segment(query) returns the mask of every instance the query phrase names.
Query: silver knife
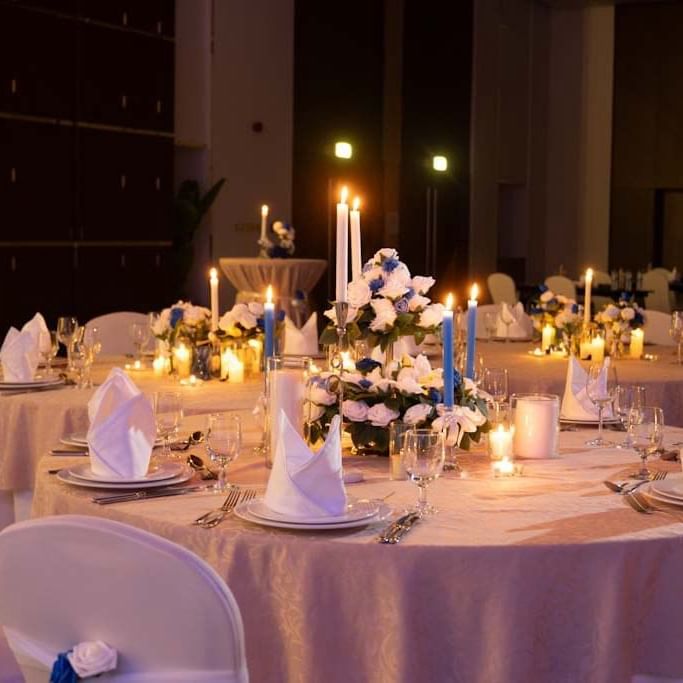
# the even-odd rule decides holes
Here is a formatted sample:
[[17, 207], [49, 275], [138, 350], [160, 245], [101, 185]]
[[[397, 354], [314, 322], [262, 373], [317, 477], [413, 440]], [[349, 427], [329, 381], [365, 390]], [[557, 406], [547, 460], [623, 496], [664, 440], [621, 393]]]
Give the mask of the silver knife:
[[387, 543], [391, 544], [395, 544], [399, 543], [403, 536], [407, 534], [414, 525], [415, 523], [419, 521], [421, 517], [420, 517], [419, 513], [415, 513], [410, 516], [396, 533], [387, 540]]
[[173, 489], [149, 490], [133, 492], [126, 494], [121, 494], [93, 497], [92, 501], [98, 504], [103, 505], [120, 502], [125, 502], [153, 498], [168, 497], [206, 490], [207, 486], [193, 486]]
[[384, 543], [389, 542], [386, 540], [392, 536], [400, 529], [402, 525], [413, 513], [406, 513], [392, 522], [380, 533], [378, 537], [378, 541]]

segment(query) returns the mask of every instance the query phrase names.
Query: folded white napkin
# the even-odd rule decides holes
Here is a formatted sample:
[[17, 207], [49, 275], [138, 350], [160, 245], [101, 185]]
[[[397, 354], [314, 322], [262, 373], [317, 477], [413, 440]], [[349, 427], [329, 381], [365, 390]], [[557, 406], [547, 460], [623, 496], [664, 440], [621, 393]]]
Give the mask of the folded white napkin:
[[292, 425], [284, 412], [279, 413], [279, 438], [272, 469], [264, 498], [266, 505], [277, 512], [302, 519], [341, 515], [345, 512], [347, 502], [343, 479], [339, 416], [335, 416], [331, 422], [327, 438], [321, 449], [314, 455]]
[[34, 377], [39, 361], [38, 342], [30, 331], [20, 331], [12, 326], [6, 335], [0, 351], [0, 362], [3, 372], [4, 382], [30, 382]]
[[[568, 364], [566, 383], [561, 408], [561, 417], [565, 419], [594, 421], [598, 419], [598, 406], [592, 402], [588, 396], [586, 385], [587, 373], [575, 356], [570, 356]], [[607, 362], [597, 382], [606, 384], [608, 363]], [[608, 419], [614, 416], [611, 406], [607, 406], [603, 412], [603, 418]]]
[[314, 312], [300, 330], [289, 317], [286, 317], [284, 323], [284, 354], [299, 355], [313, 355], [317, 354], [319, 350], [318, 343], [317, 318], [317, 313]]
[[36, 342], [38, 354], [42, 353], [46, 353], [50, 351], [51, 344], [50, 333], [44, 318], [40, 313], [36, 313], [33, 318], [22, 327], [22, 332], [29, 332]]
[[153, 409], [151, 403], [121, 369], [114, 367], [105, 381], [97, 390], [88, 403], [88, 410], [90, 425], [87, 435], [91, 467], [95, 475], [110, 477], [141, 477], [147, 473], [156, 434], [156, 428]]
[[509, 339], [525, 339], [531, 337], [533, 326], [530, 317], [525, 313], [521, 301], [512, 307], [503, 301], [497, 319], [496, 337], [505, 337], [509, 335]]

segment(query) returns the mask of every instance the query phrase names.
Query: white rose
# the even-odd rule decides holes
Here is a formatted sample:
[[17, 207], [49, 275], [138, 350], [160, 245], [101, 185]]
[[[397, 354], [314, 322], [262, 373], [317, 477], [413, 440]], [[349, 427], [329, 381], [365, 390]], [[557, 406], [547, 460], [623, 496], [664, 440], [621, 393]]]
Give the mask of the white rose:
[[368, 418], [369, 408], [365, 402], [361, 401], [345, 400], [342, 405], [342, 410], [343, 416], [354, 422], [364, 422]]
[[423, 394], [423, 388], [417, 380], [414, 368], [404, 368], [399, 371], [396, 381], [396, 385], [399, 390], [400, 391], [407, 394]]
[[612, 304], [609, 304], [603, 313], [608, 320], [613, 320], [619, 317], [620, 313], [619, 308]]
[[632, 320], [635, 316], [635, 312], [632, 308], [628, 307], [621, 310], [621, 316], [624, 320], [628, 321]]
[[360, 279], [350, 282], [347, 288], [347, 298], [350, 307], [360, 308], [368, 304], [372, 296], [372, 293], [368, 284], [365, 280]]
[[117, 652], [102, 641], [88, 641], [80, 643], [74, 647], [72, 651], [67, 654], [67, 658], [74, 670], [80, 678], [85, 678], [97, 675], [106, 672], [114, 670], [117, 665]]
[[569, 301], [569, 300], [566, 296], [557, 294], [556, 298], [559, 304], [566, 305]]
[[412, 426], [417, 425], [427, 420], [432, 411], [432, 407], [426, 404], [418, 404], [409, 408], [405, 413], [403, 419], [404, 423]]
[[[336, 310], [334, 306], [324, 312], [324, 315], [329, 319], [336, 325], [337, 321]], [[358, 312], [358, 309], [350, 305], [348, 309], [347, 319], [347, 323], [351, 323], [355, 319]]]
[[185, 310], [184, 317], [184, 322], [190, 326], [195, 326], [197, 325], [211, 316], [211, 310], [198, 306], [190, 306]]
[[393, 274], [387, 278], [383, 287], [378, 292], [379, 295], [390, 299], [397, 299], [403, 296], [408, 291], [408, 287], [397, 278], [393, 278]]
[[388, 391], [390, 387], [394, 385], [394, 381], [384, 377], [380, 368], [376, 367], [365, 377], [373, 383], [369, 390], [376, 393]]
[[244, 328], [247, 330], [251, 330], [257, 326], [257, 317], [252, 313], [246, 308], [240, 312], [237, 318], [237, 322]]
[[375, 314], [375, 318], [370, 325], [370, 330], [382, 332], [393, 325], [397, 316], [393, 303], [386, 299], [375, 299], [370, 302]]
[[430, 276], [416, 276], [412, 278], [411, 285], [417, 294], [423, 295], [427, 293], [435, 283], [435, 279]]
[[342, 378], [344, 382], [351, 383], [358, 385], [364, 378], [363, 374], [356, 372], [352, 372], [344, 371]]
[[410, 298], [408, 304], [410, 312], [415, 312], [419, 310], [423, 309], [430, 304], [430, 298], [417, 294]]
[[541, 303], [546, 303], [555, 298], [554, 294], [551, 290], [547, 290], [541, 294], [540, 299]]
[[312, 422], [317, 421], [322, 418], [325, 413], [324, 407], [308, 401], [306, 404], [306, 411], [305, 413], [307, 421]]
[[376, 252], [373, 258], [374, 262], [381, 262], [382, 258], [387, 259], [398, 259], [398, 253], [395, 249], [391, 248], [383, 248]]
[[439, 303], [428, 305], [419, 316], [418, 326], [426, 328], [437, 326], [442, 322], [443, 316], [444, 305]]
[[385, 427], [392, 421], [399, 417], [399, 412], [389, 408], [383, 403], [379, 403], [368, 409], [367, 418], [373, 426], [381, 427]]
[[233, 315], [232, 311], [228, 311], [220, 318], [219, 323], [219, 328], [231, 336], [241, 336], [241, 332], [236, 326], [236, 321]]
[[439, 368], [431, 371], [426, 375], [420, 377], [420, 381], [424, 388], [443, 388], [443, 372], [441, 368]]
[[247, 306], [250, 313], [251, 313], [257, 317], [262, 317], [264, 314], [264, 308], [263, 304], [259, 302], [253, 301], [254, 302], [249, 302]]
[[413, 365], [415, 369], [416, 375], [419, 378], [427, 375], [431, 373], [432, 369], [431, 364], [429, 360], [425, 354], [419, 354], [414, 360]]
[[389, 275], [389, 280], [403, 285], [407, 288], [411, 286], [412, 277], [408, 268], [404, 263], [400, 263]]
[[380, 266], [374, 266], [366, 270], [363, 274], [363, 278], [368, 282], [374, 281], [379, 278], [383, 278], [383, 272]]
[[337, 399], [336, 394], [330, 392], [322, 386], [314, 383], [309, 392], [309, 400], [317, 404], [328, 406], [334, 404]]
[[170, 324], [170, 307], [162, 310], [160, 314], [156, 320], [152, 328], [153, 334], [156, 336], [161, 336], [167, 332]]

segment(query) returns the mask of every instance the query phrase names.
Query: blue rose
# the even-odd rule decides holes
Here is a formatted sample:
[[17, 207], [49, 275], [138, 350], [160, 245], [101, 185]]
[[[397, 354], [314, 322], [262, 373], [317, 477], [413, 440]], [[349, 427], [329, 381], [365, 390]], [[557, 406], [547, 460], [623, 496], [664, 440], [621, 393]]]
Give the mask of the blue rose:
[[453, 370], [454, 388], [457, 390], [460, 385], [461, 385], [463, 380], [462, 375], [455, 367]]
[[431, 387], [429, 391], [428, 395], [431, 402], [437, 404], [442, 402], [442, 394], [437, 388]]
[[79, 677], [71, 665], [67, 657], [67, 653], [60, 653], [53, 665], [49, 681], [52, 683], [77, 683]]
[[367, 357], [357, 361], [355, 365], [357, 370], [362, 373], [366, 374], [378, 367], [381, 367], [381, 363], [372, 359], [372, 358]]
[[169, 323], [171, 328], [175, 329], [176, 325], [183, 319], [184, 315], [184, 310], [179, 307], [175, 307], [171, 309], [170, 314]]
[[385, 272], [390, 273], [398, 267], [400, 263], [398, 259], [394, 258], [390, 258], [385, 260], [382, 264], [382, 268]]
[[397, 312], [403, 313], [407, 313], [409, 310], [408, 300], [404, 296], [402, 298], [396, 301], [394, 305]]
[[384, 280], [381, 278], [376, 278], [369, 283], [369, 286], [372, 292], [375, 293], [381, 289], [384, 285]]
[[367, 379], [363, 379], [358, 382], [359, 386], [364, 389], [368, 389], [372, 386], [372, 382]]
[[263, 317], [259, 317], [261, 318], [257, 318], [257, 328], [261, 329], [262, 331], [265, 327], [265, 322]]

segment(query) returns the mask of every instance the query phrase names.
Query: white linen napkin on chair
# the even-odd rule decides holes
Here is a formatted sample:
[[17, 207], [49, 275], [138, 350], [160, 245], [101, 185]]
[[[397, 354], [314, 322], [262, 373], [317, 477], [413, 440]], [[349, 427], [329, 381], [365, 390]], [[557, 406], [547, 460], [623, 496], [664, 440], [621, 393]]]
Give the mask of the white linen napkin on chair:
[[[572, 420], [596, 421], [598, 417], [598, 406], [592, 402], [588, 396], [586, 387], [587, 373], [575, 356], [570, 356], [568, 364], [566, 383], [560, 411], [561, 418]], [[597, 382], [606, 383], [608, 365], [606, 364]], [[602, 414], [605, 419], [610, 419], [613, 415], [612, 408], [608, 405]]]
[[272, 469], [264, 498], [266, 505], [276, 512], [302, 519], [341, 515], [345, 512], [347, 499], [343, 481], [339, 416], [335, 416], [331, 422], [327, 438], [321, 449], [315, 454], [311, 451], [292, 425], [284, 412], [279, 413], [279, 438]]
[[150, 459], [156, 436], [156, 428], [153, 409], [151, 403], [123, 371], [114, 367], [105, 381], [97, 390], [88, 403], [88, 410], [90, 425], [87, 435], [91, 467], [94, 474], [100, 476], [129, 478], [143, 476], [147, 473]]
[[496, 336], [505, 338], [509, 335], [509, 339], [527, 339], [531, 337], [533, 326], [530, 318], [525, 312], [522, 303], [518, 302], [515, 306], [511, 306], [503, 302], [497, 318]]
[[319, 351], [318, 342], [317, 319], [317, 313], [314, 312], [300, 330], [289, 317], [286, 317], [284, 323], [284, 355], [316, 355]]
[[26, 330], [19, 331], [12, 326], [6, 335], [0, 351], [0, 361], [3, 372], [3, 378], [5, 382], [29, 382], [33, 380], [39, 361], [38, 342], [31, 332]]

